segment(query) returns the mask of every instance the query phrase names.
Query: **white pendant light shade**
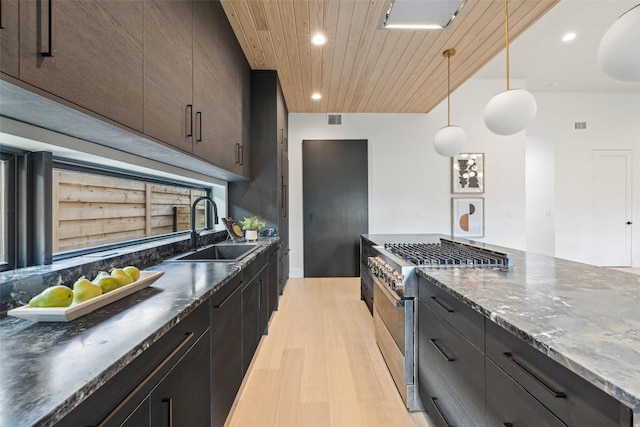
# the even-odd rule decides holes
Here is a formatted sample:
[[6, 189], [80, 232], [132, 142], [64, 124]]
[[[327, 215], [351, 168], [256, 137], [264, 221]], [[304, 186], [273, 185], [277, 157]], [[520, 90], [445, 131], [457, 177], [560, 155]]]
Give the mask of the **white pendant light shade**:
[[494, 96], [489, 102], [485, 108], [484, 115], [484, 120], [487, 127], [494, 133], [501, 135], [512, 135], [525, 129], [534, 119], [537, 109], [537, 105], [535, 99], [532, 94], [525, 90], [521, 89], [512, 89], [500, 93]]
[[601, 40], [598, 51], [597, 58], [599, 64], [605, 74], [615, 79], [628, 82], [640, 82], [640, 4], [623, 14], [607, 31]]
[[459, 154], [467, 139], [465, 131], [461, 127], [449, 125], [440, 129], [435, 135], [434, 140], [434, 148], [438, 154], [446, 157], [450, 157]]

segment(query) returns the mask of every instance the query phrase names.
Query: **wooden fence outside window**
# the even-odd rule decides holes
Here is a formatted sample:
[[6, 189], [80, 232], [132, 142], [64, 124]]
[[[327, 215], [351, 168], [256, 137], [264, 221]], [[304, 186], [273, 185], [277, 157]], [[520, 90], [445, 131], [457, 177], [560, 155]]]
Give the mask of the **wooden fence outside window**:
[[[207, 193], [200, 190], [97, 175], [59, 170], [54, 170], [53, 177], [53, 253], [171, 233], [190, 229], [189, 208], [194, 199]], [[204, 204], [199, 204], [197, 217], [200, 228], [204, 226]]]

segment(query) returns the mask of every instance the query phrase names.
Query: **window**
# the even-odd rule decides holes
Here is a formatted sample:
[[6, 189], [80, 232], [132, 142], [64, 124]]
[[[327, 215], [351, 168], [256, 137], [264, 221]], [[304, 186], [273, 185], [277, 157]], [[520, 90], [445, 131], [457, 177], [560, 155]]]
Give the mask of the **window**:
[[[92, 247], [117, 244], [189, 230], [190, 226], [190, 205], [195, 198], [209, 194], [208, 189], [180, 183], [165, 183], [157, 180], [100, 171], [86, 168], [62, 168], [54, 166], [52, 205], [53, 254], [58, 255], [72, 251], [85, 250]], [[198, 228], [204, 227], [206, 214], [197, 215]], [[205, 204], [199, 204], [198, 211], [204, 213]]]
[[16, 182], [17, 178], [16, 165], [16, 155], [13, 153], [2, 152], [0, 155], [0, 257], [0, 271], [9, 270], [15, 268], [16, 262], [16, 256], [15, 251], [16, 247], [15, 232], [15, 228], [17, 215], [16, 204]]

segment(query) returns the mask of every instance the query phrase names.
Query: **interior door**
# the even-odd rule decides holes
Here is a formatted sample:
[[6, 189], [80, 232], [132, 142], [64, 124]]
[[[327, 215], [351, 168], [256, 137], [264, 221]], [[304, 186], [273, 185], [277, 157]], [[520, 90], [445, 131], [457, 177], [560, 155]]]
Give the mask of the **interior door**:
[[594, 150], [593, 165], [593, 231], [594, 263], [603, 266], [631, 266], [632, 260], [632, 227], [631, 220], [632, 194], [631, 190], [632, 180], [632, 155], [631, 150]]
[[304, 140], [302, 146], [303, 161], [304, 277], [359, 277], [359, 248], [360, 234], [368, 233], [368, 177], [367, 140]]

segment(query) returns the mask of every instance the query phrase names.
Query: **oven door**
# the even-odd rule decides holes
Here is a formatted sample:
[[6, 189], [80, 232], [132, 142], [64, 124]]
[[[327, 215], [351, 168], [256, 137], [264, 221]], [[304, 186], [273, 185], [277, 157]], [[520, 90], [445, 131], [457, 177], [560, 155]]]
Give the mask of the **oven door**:
[[[405, 359], [405, 301], [394, 295], [378, 278], [374, 276], [374, 302], [373, 317], [376, 341], [387, 366], [402, 398], [406, 406], [408, 401], [407, 374], [407, 367], [406, 362], [413, 364], [413, 354], [412, 349], [410, 360]], [[413, 374], [410, 379], [413, 380]]]

